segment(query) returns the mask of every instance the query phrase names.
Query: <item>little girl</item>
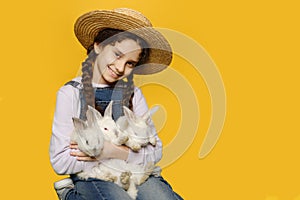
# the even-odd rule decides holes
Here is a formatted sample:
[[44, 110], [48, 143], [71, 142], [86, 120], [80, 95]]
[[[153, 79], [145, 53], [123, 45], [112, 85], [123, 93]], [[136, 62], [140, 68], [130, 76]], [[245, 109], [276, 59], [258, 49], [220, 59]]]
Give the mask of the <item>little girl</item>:
[[[166, 68], [172, 60], [172, 51], [169, 44], [162, 34], [155, 30], [148, 19], [140, 13], [134, 10], [122, 8], [113, 10], [101, 10], [89, 12], [79, 17], [75, 24], [75, 34], [81, 44], [87, 49], [88, 57], [82, 64], [82, 76], [75, 78], [61, 87], [57, 94], [56, 108], [54, 117], [50, 147], [50, 158], [52, 166], [57, 174], [70, 175], [70, 177], [57, 182], [54, 185], [59, 198], [63, 200], [75, 200], [79, 199], [94, 200], [108, 199], [113, 200], [125, 200], [130, 199], [126, 191], [114, 183], [93, 178], [82, 180], [77, 177], [77, 173], [91, 169], [104, 159], [116, 158], [124, 160], [129, 163], [145, 165], [150, 162], [156, 163], [162, 158], [162, 143], [155, 132], [157, 145], [147, 145], [137, 152], [133, 151], [125, 146], [117, 146], [109, 142], [104, 142], [104, 147], [99, 157], [90, 157], [78, 149], [78, 145], [70, 140], [70, 136], [74, 128], [72, 118], [74, 117], [86, 119], [85, 113], [88, 105], [94, 107], [103, 114], [108, 103], [113, 99], [113, 115], [114, 121], [123, 114], [122, 106], [127, 106], [137, 115], [141, 116], [149, 110], [141, 90], [134, 86], [133, 79], [134, 74], [146, 75], [156, 73]], [[159, 174], [153, 174], [144, 183], [139, 186], [137, 199], [152, 200], [182, 199]]]

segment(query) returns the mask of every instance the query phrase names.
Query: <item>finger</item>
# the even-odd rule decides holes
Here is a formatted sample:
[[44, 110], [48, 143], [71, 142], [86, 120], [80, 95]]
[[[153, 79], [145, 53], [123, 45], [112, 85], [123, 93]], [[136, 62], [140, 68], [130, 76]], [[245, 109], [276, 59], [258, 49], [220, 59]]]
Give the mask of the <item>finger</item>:
[[70, 155], [76, 157], [77, 160], [80, 161], [96, 161], [98, 160], [94, 157], [91, 157], [86, 154], [82, 152], [71, 152]]
[[86, 156], [84, 157], [77, 157], [77, 160], [80, 161], [89, 161], [87, 162], [92, 161], [96, 161], [98, 160], [94, 157], [90, 157]]
[[70, 144], [69, 147], [71, 149], [78, 149], [78, 145], [76, 144]]
[[70, 152], [71, 157], [72, 156], [79, 157], [88, 157], [88, 155], [80, 151], [74, 151]]

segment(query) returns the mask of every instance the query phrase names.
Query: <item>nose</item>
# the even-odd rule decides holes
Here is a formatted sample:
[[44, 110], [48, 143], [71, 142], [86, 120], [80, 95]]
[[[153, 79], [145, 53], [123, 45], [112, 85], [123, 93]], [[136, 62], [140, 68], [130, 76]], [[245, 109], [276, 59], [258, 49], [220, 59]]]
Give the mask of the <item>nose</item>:
[[121, 60], [116, 60], [115, 63], [115, 67], [117, 71], [117, 72], [122, 73], [125, 71], [126, 63], [125, 61]]

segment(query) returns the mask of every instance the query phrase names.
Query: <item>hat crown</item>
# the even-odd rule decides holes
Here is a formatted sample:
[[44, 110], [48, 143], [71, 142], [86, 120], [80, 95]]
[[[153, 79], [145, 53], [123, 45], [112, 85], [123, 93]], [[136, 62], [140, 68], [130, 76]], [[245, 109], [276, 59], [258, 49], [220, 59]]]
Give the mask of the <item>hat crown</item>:
[[148, 27], [152, 27], [152, 25], [150, 21], [141, 13], [135, 10], [128, 8], [117, 8], [112, 11], [129, 16], [134, 18], [142, 22]]

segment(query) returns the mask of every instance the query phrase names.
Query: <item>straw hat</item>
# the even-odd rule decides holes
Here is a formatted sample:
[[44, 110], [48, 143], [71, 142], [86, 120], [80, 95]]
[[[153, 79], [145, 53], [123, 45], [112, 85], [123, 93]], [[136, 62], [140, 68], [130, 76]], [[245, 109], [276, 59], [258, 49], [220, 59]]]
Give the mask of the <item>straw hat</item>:
[[167, 67], [171, 63], [172, 57], [172, 50], [168, 42], [163, 35], [153, 28], [151, 23], [145, 16], [138, 12], [134, 10], [126, 8], [119, 8], [112, 10], [97, 10], [86, 13], [79, 17], [75, 23], [74, 27], [74, 31], [76, 36], [83, 47], [87, 49], [94, 41], [95, 36], [97, 35], [99, 31], [108, 28], [112, 28], [126, 31], [131, 32], [144, 39], [149, 45], [151, 50], [150, 51], [149, 59], [147, 63], [141, 67], [135, 69], [134, 74], [152, 74], [161, 71]]

